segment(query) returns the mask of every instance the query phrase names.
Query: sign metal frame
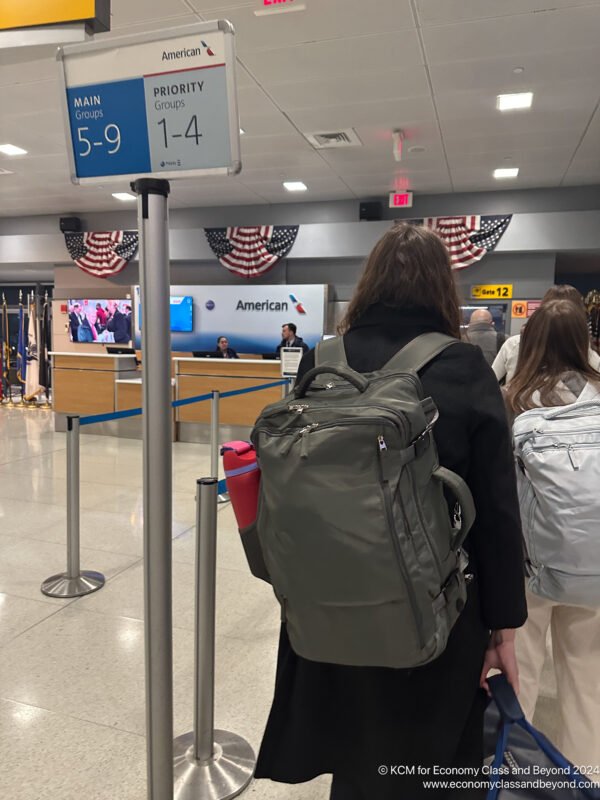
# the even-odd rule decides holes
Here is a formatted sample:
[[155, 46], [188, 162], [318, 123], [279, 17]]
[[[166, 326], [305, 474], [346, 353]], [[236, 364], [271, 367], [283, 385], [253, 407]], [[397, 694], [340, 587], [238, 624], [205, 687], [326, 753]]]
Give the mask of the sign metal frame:
[[[128, 183], [139, 178], [154, 178], [172, 180], [202, 176], [239, 174], [242, 168], [236, 73], [235, 36], [234, 26], [227, 20], [216, 20], [203, 23], [194, 23], [158, 31], [116, 37], [106, 40], [70, 45], [59, 48], [56, 56], [59, 66], [59, 85], [61, 96], [61, 106], [67, 145], [71, 182], [77, 185], [92, 185], [105, 184], [110, 181]], [[78, 177], [77, 173], [71, 131], [71, 124], [67, 96], [67, 86], [66, 61], [70, 57], [108, 51], [137, 44], [142, 44], [164, 41], [167, 45], [171, 40], [191, 35], [215, 33], [221, 31], [224, 35], [225, 61], [228, 115], [230, 138], [230, 165], [225, 167], [124, 174], [110, 174], [91, 177]]]

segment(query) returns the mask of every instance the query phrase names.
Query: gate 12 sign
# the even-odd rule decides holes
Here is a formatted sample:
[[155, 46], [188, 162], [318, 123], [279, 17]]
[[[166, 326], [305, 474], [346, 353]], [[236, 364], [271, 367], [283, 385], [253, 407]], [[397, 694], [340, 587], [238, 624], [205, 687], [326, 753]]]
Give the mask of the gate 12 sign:
[[167, 178], [186, 177], [200, 174], [234, 174], [241, 170], [238, 114], [235, 78], [234, 30], [228, 21], [217, 21], [186, 26], [168, 30], [64, 47], [58, 53], [64, 87], [64, 105], [73, 183], [96, 183], [107, 177], [114, 176], [130, 179], [151, 175]]

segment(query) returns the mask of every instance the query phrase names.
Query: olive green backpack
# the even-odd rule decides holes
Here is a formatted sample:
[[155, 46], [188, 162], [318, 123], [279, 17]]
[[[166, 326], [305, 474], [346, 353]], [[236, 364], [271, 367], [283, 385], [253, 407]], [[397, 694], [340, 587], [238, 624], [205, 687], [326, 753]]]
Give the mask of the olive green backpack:
[[[251, 432], [262, 473], [257, 529], [264, 559], [295, 653], [310, 660], [348, 665], [410, 668], [427, 663], [443, 653], [450, 633], [467, 599], [461, 546], [476, 515], [470, 491], [460, 476], [440, 467], [432, 431], [439, 414], [431, 398], [424, 398], [418, 371], [457, 340], [434, 332], [417, 337], [377, 372], [361, 375], [348, 366], [342, 337], [328, 340], [316, 347], [316, 367], [305, 374], [289, 396], [265, 408]], [[452, 514], [445, 496], [445, 487], [458, 501]]]

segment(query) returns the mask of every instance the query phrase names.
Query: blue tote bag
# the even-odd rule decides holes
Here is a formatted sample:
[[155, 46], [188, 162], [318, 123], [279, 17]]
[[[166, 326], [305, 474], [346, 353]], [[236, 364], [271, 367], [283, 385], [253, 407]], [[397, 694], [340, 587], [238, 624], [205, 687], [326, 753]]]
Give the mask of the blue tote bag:
[[486, 739], [493, 737], [495, 744], [495, 755], [490, 771], [491, 787], [486, 800], [600, 800], [600, 775], [583, 775], [557, 750], [547, 738], [527, 721], [513, 689], [503, 675], [497, 675], [488, 680], [493, 699], [486, 713]]

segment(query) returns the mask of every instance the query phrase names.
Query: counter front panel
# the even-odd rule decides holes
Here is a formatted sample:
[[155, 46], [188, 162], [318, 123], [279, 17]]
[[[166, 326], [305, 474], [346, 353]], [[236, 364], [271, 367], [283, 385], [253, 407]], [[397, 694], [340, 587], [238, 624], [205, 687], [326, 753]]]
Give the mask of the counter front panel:
[[[280, 361], [258, 361], [203, 359], [177, 359], [177, 399], [184, 399], [217, 390], [221, 393], [254, 387], [263, 383], [272, 383], [280, 379]], [[224, 399], [220, 401], [220, 423], [235, 426], [252, 426], [265, 406], [281, 399], [281, 387], [272, 388]], [[201, 403], [181, 407], [177, 409], [177, 422], [209, 423], [211, 410], [209, 400]]]

